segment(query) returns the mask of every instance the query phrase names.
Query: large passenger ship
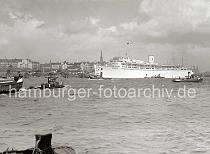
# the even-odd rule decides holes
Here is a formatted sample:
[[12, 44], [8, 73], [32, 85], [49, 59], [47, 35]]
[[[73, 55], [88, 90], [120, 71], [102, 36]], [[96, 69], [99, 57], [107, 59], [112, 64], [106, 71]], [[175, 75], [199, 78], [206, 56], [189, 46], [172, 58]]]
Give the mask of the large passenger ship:
[[111, 60], [107, 64], [101, 65], [100, 64], [95, 66], [95, 75], [104, 78], [184, 78], [193, 74], [193, 71], [183, 66], [177, 65], [161, 65], [155, 62], [155, 57], [152, 55], [150, 55], [147, 62], [141, 60], [137, 60], [131, 59], [128, 57], [115, 57]]

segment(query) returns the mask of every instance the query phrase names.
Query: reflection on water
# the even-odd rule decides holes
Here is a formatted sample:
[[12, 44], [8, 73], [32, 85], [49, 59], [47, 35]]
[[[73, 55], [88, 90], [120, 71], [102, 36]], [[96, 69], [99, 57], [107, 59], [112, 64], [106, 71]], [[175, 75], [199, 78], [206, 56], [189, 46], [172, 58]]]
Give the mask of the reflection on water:
[[[131, 99], [127, 98], [101, 98], [93, 95], [89, 98], [77, 99], [71, 102], [64, 98], [8, 98], [8, 96], [0, 95], [0, 151], [4, 150], [8, 147], [14, 147], [17, 149], [23, 149], [33, 147], [34, 143], [34, 134], [39, 133], [53, 133], [53, 145], [70, 145], [74, 147], [79, 154], [89, 153], [90, 154], [121, 154], [162, 153], [210, 153], [210, 84], [210, 80], [206, 79], [203, 83], [186, 83], [187, 88], [196, 88], [197, 94], [195, 98], [187, 98], [183, 99], [179, 98], [135, 98]], [[167, 79], [139, 79], [107, 80], [93, 81], [85, 79], [63, 79], [66, 85], [70, 85], [75, 88], [90, 88], [97, 89], [101, 85], [112, 88], [115, 85], [120, 88], [141, 88], [150, 87], [154, 84], [157, 88], [163, 85], [168, 88], [178, 89], [184, 85], [179, 83], [174, 83]], [[25, 88], [42, 83], [45, 79], [37, 78], [32, 79], [25, 79]]]

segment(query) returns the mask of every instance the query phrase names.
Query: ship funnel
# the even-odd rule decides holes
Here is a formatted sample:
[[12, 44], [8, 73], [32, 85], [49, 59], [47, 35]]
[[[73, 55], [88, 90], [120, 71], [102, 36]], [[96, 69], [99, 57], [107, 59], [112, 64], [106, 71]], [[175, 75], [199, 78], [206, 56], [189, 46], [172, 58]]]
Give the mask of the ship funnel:
[[148, 57], [148, 61], [150, 64], [154, 64], [155, 63], [155, 59], [153, 55], [149, 55]]

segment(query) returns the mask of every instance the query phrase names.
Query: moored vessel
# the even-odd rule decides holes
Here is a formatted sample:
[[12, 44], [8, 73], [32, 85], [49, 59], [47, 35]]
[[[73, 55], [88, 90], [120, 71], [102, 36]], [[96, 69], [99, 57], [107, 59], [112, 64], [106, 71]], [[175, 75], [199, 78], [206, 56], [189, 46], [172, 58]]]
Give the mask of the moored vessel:
[[22, 76], [16, 76], [12, 78], [1, 78], [0, 81], [0, 94], [4, 94], [17, 92], [21, 89], [23, 84], [23, 80]]
[[46, 88], [50, 89], [61, 88], [65, 87], [63, 84], [63, 82], [60, 82], [56, 81], [58, 77], [52, 76], [48, 76], [50, 77], [47, 77], [48, 82], [43, 84], [41, 84], [41, 88], [39, 89], [45, 89]]
[[62, 81], [58, 82], [57, 79], [58, 77], [53, 76], [50, 76], [46, 77], [48, 82], [47, 83], [43, 83], [39, 86], [35, 87], [32, 86], [28, 88], [30, 89], [51, 89], [64, 88], [65, 86]]
[[148, 62], [147, 62], [140, 60], [131, 59], [128, 57], [115, 57], [108, 63], [102, 66], [100, 65], [96, 65], [95, 68], [95, 75], [100, 76], [103, 78], [184, 78], [188, 76], [189, 74], [192, 75], [193, 71], [183, 66], [177, 65], [161, 65], [155, 62], [155, 57], [151, 55], [149, 56], [148, 57]]
[[192, 77], [188, 78], [178, 78], [171, 80], [174, 82], [202, 82], [203, 80], [203, 78], [199, 77], [195, 77], [191, 78]]

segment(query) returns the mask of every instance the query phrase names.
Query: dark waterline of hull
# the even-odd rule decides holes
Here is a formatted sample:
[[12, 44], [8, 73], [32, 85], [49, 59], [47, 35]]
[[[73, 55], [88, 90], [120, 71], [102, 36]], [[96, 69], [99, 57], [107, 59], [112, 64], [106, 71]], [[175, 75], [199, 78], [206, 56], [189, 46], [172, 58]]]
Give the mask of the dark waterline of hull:
[[0, 94], [4, 94], [13, 93], [17, 92], [22, 88], [23, 82], [18, 83], [15, 81], [8, 83], [0, 83]]

